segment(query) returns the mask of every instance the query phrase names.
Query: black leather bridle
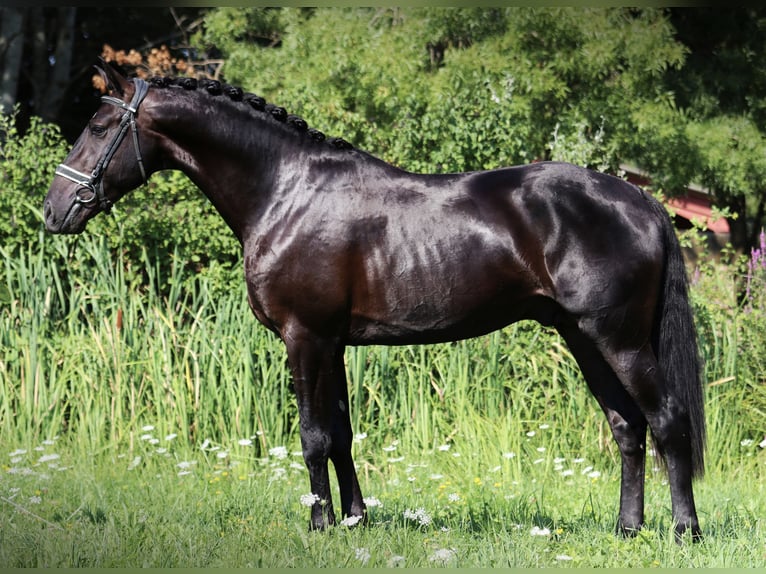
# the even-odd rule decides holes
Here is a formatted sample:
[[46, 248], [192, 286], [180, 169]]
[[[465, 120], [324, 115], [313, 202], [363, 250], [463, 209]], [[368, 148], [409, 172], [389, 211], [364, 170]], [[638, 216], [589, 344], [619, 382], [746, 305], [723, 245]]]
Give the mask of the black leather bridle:
[[81, 172], [62, 163], [55, 169], [55, 174], [63, 177], [79, 185], [75, 193], [75, 202], [89, 207], [98, 204], [102, 210], [107, 211], [111, 208], [112, 202], [105, 195], [103, 187], [103, 176], [113, 156], [125, 137], [129, 128], [132, 130], [132, 136], [136, 157], [144, 183], [147, 179], [139, 145], [137, 128], [135, 117], [139, 107], [146, 95], [149, 87], [148, 83], [136, 77], [133, 81], [135, 91], [130, 104], [111, 96], [102, 96], [101, 101], [121, 108], [125, 111], [120, 122], [119, 129], [107, 146], [101, 158], [90, 175]]

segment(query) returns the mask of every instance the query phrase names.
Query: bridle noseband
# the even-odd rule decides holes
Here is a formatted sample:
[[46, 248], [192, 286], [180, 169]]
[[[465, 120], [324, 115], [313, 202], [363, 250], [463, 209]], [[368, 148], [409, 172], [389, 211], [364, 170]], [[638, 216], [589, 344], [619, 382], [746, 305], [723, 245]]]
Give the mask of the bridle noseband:
[[[98, 203], [102, 210], [107, 211], [111, 208], [112, 203], [105, 195], [103, 187], [103, 176], [113, 156], [125, 137], [129, 128], [132, 130], [132, 137], [137, 161], [145, 184], [147, 179], [142, 157], [140, 151], [137, 128], [135, 117], [139, 107], [146, 95], [149, 87], [148, 83], [139, 78], [132, 79], [135, 89], [133, 97], [130, 104], [111, 96], [102, 96], [101, 101], [121, 108], [125, 111], [121, 119], [118, 131], [107, 146], [103, 155], [90, 175], [81, 172], [62, 163], [55, 169], [55, 174], [63, 177], [79, 185], [75, 193], [75, 202], [88, 207]], [[83, 191], [90, 192], [83, 195]]]

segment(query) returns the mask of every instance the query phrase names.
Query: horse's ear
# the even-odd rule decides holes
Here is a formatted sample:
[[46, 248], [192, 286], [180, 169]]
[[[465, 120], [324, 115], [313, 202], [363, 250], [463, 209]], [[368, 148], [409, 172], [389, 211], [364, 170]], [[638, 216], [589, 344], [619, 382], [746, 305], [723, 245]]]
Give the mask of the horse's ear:
[[104, 82], [106, 88], [107, 94], [117, 97], [123, 97], [129, 82], [127, 78], [114, 66], [99, 56], [99, 64], [94, 66]]

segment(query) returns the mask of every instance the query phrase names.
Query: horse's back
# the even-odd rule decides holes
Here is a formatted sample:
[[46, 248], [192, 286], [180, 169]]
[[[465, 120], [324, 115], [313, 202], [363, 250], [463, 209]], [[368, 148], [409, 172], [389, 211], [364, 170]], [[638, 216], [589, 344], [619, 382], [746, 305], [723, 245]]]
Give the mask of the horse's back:
[[[405, 176], [382, 181], [377, 197], [365, 198], [352, 212], [378, 213], [374, 234], [352, 232], [349, 243], [359, 255], [353, 259], [359, 267], [352, 290], [352, 331], [357, 342], [412, 342], [447, 340], [484, 333], [525, 317], [552, 324], [559, 310], [580, 316], [619, 304], [632, 297], [639, 276], [654, 273], [661, 253], [649, 195], [620, 179], [563, 163], [539, 163], [456, 176]], [[415, 205], [387, 202], [379, 197], [401, 197], [405, 188], [418, 193]]]

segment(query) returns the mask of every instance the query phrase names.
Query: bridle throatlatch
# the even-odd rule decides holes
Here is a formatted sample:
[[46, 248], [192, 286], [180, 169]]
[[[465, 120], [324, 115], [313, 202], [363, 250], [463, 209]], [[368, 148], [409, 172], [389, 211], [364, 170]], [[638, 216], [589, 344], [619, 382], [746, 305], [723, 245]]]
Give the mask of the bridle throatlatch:
[[105, 196], [103, 188], [103, 176], [113, 156], [125, 137], [129, 128], [131, 129], [135, 153], [144, 183], [147, 179], [140, 150], [135, 116], [141, 103], [147, 94], [149, 86], [147, 82], [136, 77], [133, 81], [135, 91], [130, 104], [111, 96], [102, 96], [101, 101], [116, 106], [125, 110], [120, 122], [118, 131], [107, 146], [103, 155], [90, 175], [81, 172], [62, 163], [55, 169], [55, 174], [63, 177], [79, 185], [75, 193], [75, 202], [87, 206], [98, 204], [102, 210], [107, 211], [111, 208], [112, 202]]

